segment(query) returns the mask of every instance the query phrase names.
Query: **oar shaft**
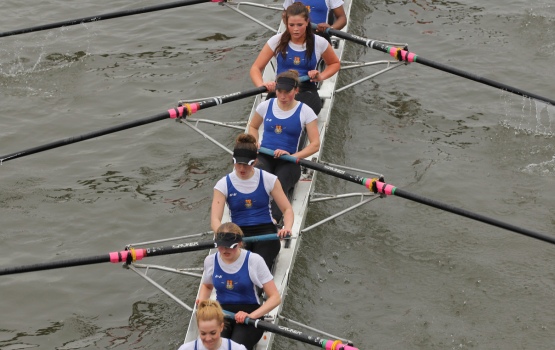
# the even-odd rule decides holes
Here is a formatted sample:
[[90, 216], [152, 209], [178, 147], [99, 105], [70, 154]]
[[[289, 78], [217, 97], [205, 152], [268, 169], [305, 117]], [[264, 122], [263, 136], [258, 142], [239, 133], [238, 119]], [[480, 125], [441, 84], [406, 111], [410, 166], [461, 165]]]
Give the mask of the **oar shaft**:
[[[341, 341], [328, 340], [317, 336], [308, 335], [301, 331], [278, 325], [262, 320], [253, 320], [247, 317], [245, 320], [245, 324], [253, 326], [253, 327], [299, 341], [326, 349], [332, 349], [332, 347], [336, 350], [358, 350], [358, 348], [345, 344], [341, 344]], [[226, 318], [235, 319], [235, 314], [228, 311], [224, 311]]]
[[437, 62], [425, 58], [408, 51], [377, 41], [364, 38], [341, 31], [327, 28], [326, 32], [331, 35], [348, 40], [361, 45], [389, 54], [393, 57], [401, 61], [411, 62], [415, 62], [449, 73], [471, 80], [528, 98], [533, 98], [550, 104], [555, 106], [555, 100], [541, 96], [537, 94], [520, 89], [468, 72]]
[[[356, 175], [350, 174], [345, 171], [331, 166], [309, 161], [301, 158], [297, 158], [289, 155], [282, 155], [280, 159], [286, 160], [306, 167], [312, 169], [358, 184], [363, 184], [366, 178]], [[259, 152], [268, 155], [273, 156], [275, 151], [264, 147], [260, 147]]]
[[7, 161], [41, 152], [52, 149], [71, 144], [87, 140], [93, 138], [128, 129], [150, 123], [169, 118], [171, 113], [165, 112], [157, 115], [121, 124], [111, 127], [77, 136], [70, 137], [20, 151], [5, 155], [0, 157], [0, 164]]
[[[550, 243], [555, 244], [555, 237], [551, 236], [514, 225], [476, 213], [431, 199], [423, 197], [395, 187], [382, 181], [384, 179], [373, 179], [365, 178], [345, 172], [345, 171], [303, 159], [298, 158], [288, 155], [282, 155], [280, 159], [296, 163], [315, 170], [362, 185], [378, 193], [389, 195], [394, 195], [456, 214], [511, 231], [518, 233]], [[264, 154], [273, 155], [274, 151], [260, 146], [259, 152]]]
[[550, 243], [555, 244], [555, 237], [550, 236], [524, 228], [520, 227], [477, 213], [473, 212], [431, 199], [407, 191], [379, 181], [376, 181], [376, 186], [379, 193], [395, 195], [406, 199], [449, 212], [494, 226], [518, 233], [522, 234], [526, 236]]
[[158, 121], [169, 118], [175, 118], [186, 117], [191, 114], [195, 113], [199, 110], [234, 101], [259, 94], [267, 91], [266, 87], [262, 86], [241, 92], [234, 93], [217, 97], [210, 98], [203, 101], [189, 104], [170, 109], [168, 111], [149, 117], [124, 123], [111, 127], [81, 135], [67, 138], [6, 155], [0, 157], [0, 164], [7, 161], [41, 152], [52, 149], [109, 134]]
[[[139, 248], [113, 252], [103, 255], [93, 256], [62, 260], [51, 262], [26, 265], [0, 269], [0, 275], [5, 275], [46, 270], [95, 264], [109, 262], [115, 263], [139, 260], [145, 257], [161, 256], [209, 249], [214, 248], [214, 241], [206, 241], [204, 242], [192, 242], [176, 244], [171, 246], [165, 246], [145, 248]], [[279, 240], [277, 233], [270, 233], [256, 236], [248, 237], [243, 238], [243, 241], [249, 243], [261, 241]]]
[[0, 33], [0, 37], [4, 37], [33, 32], [80, 24], [116, 18], [168, 9], [185, 6], [207, 2], [221, 2], [217, 0], [187, 0], [185, 1], [180, 1], [164, 4], [128, 10], [124, 10], [115, 12], [92, 16], [69, 20], [26, 28], [4, 32]]

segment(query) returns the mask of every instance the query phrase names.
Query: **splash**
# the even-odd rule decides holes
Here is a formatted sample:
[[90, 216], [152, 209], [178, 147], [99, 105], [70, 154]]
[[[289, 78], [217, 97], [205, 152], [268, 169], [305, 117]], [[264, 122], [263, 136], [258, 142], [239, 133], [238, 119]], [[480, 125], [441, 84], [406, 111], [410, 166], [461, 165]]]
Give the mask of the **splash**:
[[546, 161], [535, 164], [533, 163], [526, 166], [522, 169], [521, 168], [522, 172], [529, 174], [533, 174], [541, 176], [555, 176], [555, 156], [553, 156], [551, 160]]
[[514, 129], [516, 135], [524, 134], [529, 135], [551, 137], [555, 136], [555, 106], [543, 102], [538, 100], [522, 97], [519, 108], [521, 109], [517, 109], [515, 101], [505, 93], [504, 100], [504, 119], [499, 122], [503, 127]]

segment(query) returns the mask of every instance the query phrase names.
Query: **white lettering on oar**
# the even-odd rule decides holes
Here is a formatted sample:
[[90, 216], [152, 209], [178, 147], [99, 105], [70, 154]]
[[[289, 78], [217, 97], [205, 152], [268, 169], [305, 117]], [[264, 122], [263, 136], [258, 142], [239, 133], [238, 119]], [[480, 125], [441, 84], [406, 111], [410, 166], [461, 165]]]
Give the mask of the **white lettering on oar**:
[[296, 334], [298, 335], [302, 334], [302, 332], [297, 330], [282, 326], [278, 326], [278, 328], [279, 328], [290, 333]]
[[345, 174], [345, 171], [338, 169], [328, 166], [324, 166], [325, 169], [330, 170], [337, 173], [341, 174]]

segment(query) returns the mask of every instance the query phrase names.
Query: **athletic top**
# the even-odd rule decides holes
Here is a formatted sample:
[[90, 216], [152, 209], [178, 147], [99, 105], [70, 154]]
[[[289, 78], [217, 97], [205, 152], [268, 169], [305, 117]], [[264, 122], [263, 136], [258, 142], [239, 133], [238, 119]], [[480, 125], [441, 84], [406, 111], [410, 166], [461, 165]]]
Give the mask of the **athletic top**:
[[317, 119], [317, 116], [311, 108], [301, 102], [298, 103], [296, 107], [288, 111], [281, 110], [275, 97], [260, 103], [256, 110], [259, 115], [263, 117], [264, 129], [262, 136], [261, 146], [272, 150], [279, 149], [285, 150], [291, 154], [297, 152], [302, 132], [307, 124]]
[[[230, 264], [225, 264], [218, 253], [209, 255], [205, 258], [204, 265], [204, 270], [202, 279], [202, 283], [216, 286], [213, 284], [215, 267], [214, 264], [216, 258], [222, 271], [228, 274], [234, 274], [240, 271], [247, 260], [248, 274], [253, 285], [263, 288], [264, 284], [274, 279], [264, 260], [261, 256], [255, 253], [249, 252], [249, 259], [246, 260], [248, 250], [241, 249], [241, 253], [238, 259], [234, 262]], [[258, 298], [257, 293], [255, 293], [258, 303], [260, 301]], [[217, 296], [218, 302], [221, 298]]]
[[[301, 2], [306, 5], [309, 9], [309, 15], [311, 22], [316, 24], [323, 23], [327, 23], [329, 11], [338, 8], [344, 4], [344, 0], [325, 0], [326, 7], [321, 6], [323, 2], [322, 0], [302, 0]], [[296, 1], [294, 0], [285, 0], [283, 4], [283, 8], [286, 9]]]
[[277, 176], [254, 167], [254, 174], [251, 178], [244, 180], [240, 179], [234, 171], [224, 177], [218, 181], [214, 188], [222, 193], [226, 198], [231, 216], [231, 221], [240, 226], [249, 226], [272, 223], [272, 219], [270, 210], [270, 192], [273, 190]]
[[[220, 346], [217, 350], [246, 350], [246, 347], [231, 340], [226, 338], [221, 338], [222, 342]], [[178, 350], [207, 350], [200, 339], [198, 339], [181, 345]]]
[[[288, 45], [289, 50], [286, 50], [287, 54], [284, 59], [281, 54], [276, 55], [277, 63], [277, 74], [279, 74], [290, 69], [298, 70], [300, 76], [306, 76], [309, 70], [315, 70], [318, 62], [321, 58], [322, 54], [327, 48], [329, 44], [327, 40], [319, 36], [315, 35], [315, 48], [312, 57], [307, 59], [305, 54], [306, 48], [306, 42], [301, 45], [295, 44], [290, 41]], [[267, 42], [272, 51], [275, 51], [280, 40], [282, 32], [271, 37]]]

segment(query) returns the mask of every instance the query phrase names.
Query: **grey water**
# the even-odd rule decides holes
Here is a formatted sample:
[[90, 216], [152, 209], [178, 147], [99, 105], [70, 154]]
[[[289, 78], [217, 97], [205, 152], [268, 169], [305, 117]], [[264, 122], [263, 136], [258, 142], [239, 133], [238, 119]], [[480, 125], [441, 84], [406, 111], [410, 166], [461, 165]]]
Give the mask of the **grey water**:
[[[360, 349], [549, 349], [555, 348], [554, 245], [394, 196], [375, 201], [304, 234], [284, 309], [285, 316], [350, 340]], [[383, 173], [387, 182], [407, 191], [555, 237], [555, 110], [551, 107], [412, 62], [338, 94], [323, 152], [326, 161]], [[0, 39], [0, 154], [6, 154], [163, 112], [185, 98], [200, 98], [250, 89], [249, 66], [271, 33], [220, 5], [209, 3]], [[166, 120], [2, 163], [0, 167], [0, 268], [99, 255], [123, 249], [126, 244], [208, 231], [212, 187], [231, 167], [229, 155], [182, 124]], [[182, 342], [190, 314], [132, 272], [109, 263], [0, 277], [0, 349], [176, 349]], [[555, 6], [548, 0], [434, 1], [394, 1], [354, 0], [349, 32], [365, 37], [406, 43], [417, 55], [554, 99]], [[54, 1], [3, 1], [1, 31], [158, 4], [153, 1], [127, 2], [123, 0], [78, 2]], [[186, 302], [193, 303], [199, 280], [157, 271], [150, 276]], [[222, 121], [245, 120], [253, 100], [247, 99], [200, 111], [197, 117]], [[311, 204], [306, 223], [311, 224], [356, 202], [352, 200]], [[317, 180], [317, 191], [335, 194], [360, 191], [364, 188], [322, 174]], [[154, 258], [147, 262], [178, 267], [200, 267], [204, 252]], [[389, 60], [384, 53], [349, 43], [344, 59], [351, 61]], [[374, 67], [341, 72], [339, 84], [344, 85], [375, 71]], [[211, 135], [231, 147], [236, 131], [203, 126]], [[251, 8], [250, 13], [277, 27], [279, 12]], [[309, 349], [314, 347], [277, 337], [274, 349]]]

